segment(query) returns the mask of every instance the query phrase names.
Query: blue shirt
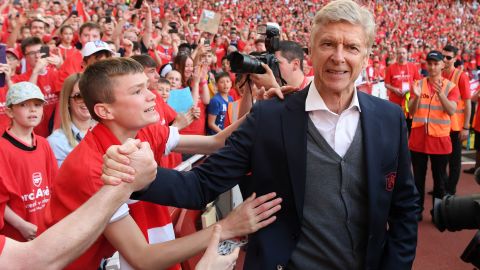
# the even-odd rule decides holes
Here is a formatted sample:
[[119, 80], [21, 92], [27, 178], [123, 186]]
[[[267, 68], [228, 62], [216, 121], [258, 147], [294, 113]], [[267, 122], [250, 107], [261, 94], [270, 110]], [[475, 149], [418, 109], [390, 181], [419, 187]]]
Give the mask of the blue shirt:
[[[47, 139], [52, 149], [58, 163], [59, 168], [67, 156], [73, 149], [73, 148], [69, 143], [63, 129], [56, 129]], [[71, 122], [71, 128], [74, 136], [79, 143], [85, 135]]]
[[[215, 123], [222, 131], [224, 128], [224, 123], [229, 102], [233, 102], [233, 98], [230, 96], [228, 96], [228, 100], [226, 100], [219, 94], [221, 93], [218, 93], [214, 95], [214, 96], [210, 101], [209, 105], [208, 106], [208, 114], [211, 115], [216, 115], [217, 117], [216, 118]], [[207, 127], [207, 133], [208, 135], [212, 135], [216, 134], [216, 132]]]

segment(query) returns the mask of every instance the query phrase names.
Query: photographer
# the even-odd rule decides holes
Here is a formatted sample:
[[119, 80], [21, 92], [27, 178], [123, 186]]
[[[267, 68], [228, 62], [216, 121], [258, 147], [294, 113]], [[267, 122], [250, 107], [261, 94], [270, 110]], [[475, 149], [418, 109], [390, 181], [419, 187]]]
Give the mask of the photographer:
[[[313, 77], [307, 77], [303, 72], [303, 58], [304, 54], [303, 50], [298, 43], [291, 41], [280, 41], [278, 51], [274, 52], [277, 59], [280, 72], [287, 85], [292, 86], [300, 90], [304, 88], [312, 81]], [[252, 74], [250, 78], [259, 87], [264, 87], [265, 89], [276, 88], [280, 88], [270, 68], [266, 65], [263, 66], [268, 71], [264, 74]]]

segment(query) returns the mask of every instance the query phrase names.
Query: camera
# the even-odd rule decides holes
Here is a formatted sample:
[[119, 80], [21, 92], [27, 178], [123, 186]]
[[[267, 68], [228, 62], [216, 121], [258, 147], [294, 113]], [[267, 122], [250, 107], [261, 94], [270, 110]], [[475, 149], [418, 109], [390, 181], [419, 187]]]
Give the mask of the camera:
[[[443, 199], [436, 199], [434, 202], [433, 212], [432, 218], [436, 228], [442, 232], [446, 230], [453, 232], [465, 229], [477, 229], [477, 232], [465, 249], [461, 257], [462, 260], [473, 265], [478, 268], [480, 268], [480, 229], [480, 203], [480, 194], [473, 194], [471, 195], [462, 196], [448, 195], [444, 196]], [[475, 171], [475, 178], [479, 183], [480, 179], [480, 170]]]
[[279, 49], [280, 35], [280, 28], [278, 24], [274, 23], [268, 23], [265, 25], [258, 25], [258, 34], [265, 36], [265, 44], [266, 52], [254, 53], [248, 55], [237, 52], [232, 52], [228, 57], [231, 67], [232, 72], [242, 74], [263, 74], [267, 71], [262, 67], [261, 63], [264, 63], [270, 67], [277, 81], [281, 82], [280, 85], [285, 84], [280, 71], [278, 61], [274, 54]]
[[177, 25], [176, 22], [169, 22], [168, 24], [171, 29], [169, 29], [168, 33], [178, 33]]

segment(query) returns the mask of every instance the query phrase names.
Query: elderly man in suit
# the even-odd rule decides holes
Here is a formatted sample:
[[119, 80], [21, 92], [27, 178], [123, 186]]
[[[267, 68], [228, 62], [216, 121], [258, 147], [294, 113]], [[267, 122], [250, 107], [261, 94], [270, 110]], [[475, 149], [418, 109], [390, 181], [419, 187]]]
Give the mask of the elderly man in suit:
[[[156, 179], [149, 188], [132, 196], [137, 199], [189, 208], [200, 208], [237, 183], [241, 183], [244, 192], [262, 194], [274, 191], [283, 199], [282, 208], [273, 224], [253, 234], [249, 239], [244, 269], [411, 269], [415, 255], [417, 236], [418, 196], [412, 176], [405, 120], [400, 107], [357, 91], [353, 83], [367, 63], [375, 33], [375, 25], [372, 13], [350, 0], [337, 0], [323, 7], [315, 16], [310, 43], [314, 71], [314, 82], [282, 101], [273, 99], [257, 103], [238, 130], [227, 140], [226, 146], [211, 156], [201, 165], [188, 172], [179, 172], [163, 169], [158, 170]], [[121, 150], [109, 151], [104, 179], [111, 183], [121, 177], [127, 168], [122, 163]]]

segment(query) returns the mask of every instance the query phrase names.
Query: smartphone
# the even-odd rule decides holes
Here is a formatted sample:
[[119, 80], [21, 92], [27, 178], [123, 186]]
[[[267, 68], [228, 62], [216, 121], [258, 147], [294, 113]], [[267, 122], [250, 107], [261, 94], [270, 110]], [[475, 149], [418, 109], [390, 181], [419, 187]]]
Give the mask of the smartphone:
[[135, 9], [140, 9], [142, 5], [143, 1], [144, 0], [137, 0], [137, 1], [134, 6]]
[[105, 19], [105, 23], [111, 23], [112, 22], [112, 18], [109, 16], [108, 15]]
[[[2, 44], [0, 44], [0, 63], [5, 64], [7, 63], [6, 58], [6, 45]], [[5, 73], [0, 73], [0, 87], [3, 87], [5, 84]]]
[[40, 49], [40, 53], [42, 53], [42, 58], [50, 57], [49, 56], [49, 46], [45, 45], [43, 45]]

